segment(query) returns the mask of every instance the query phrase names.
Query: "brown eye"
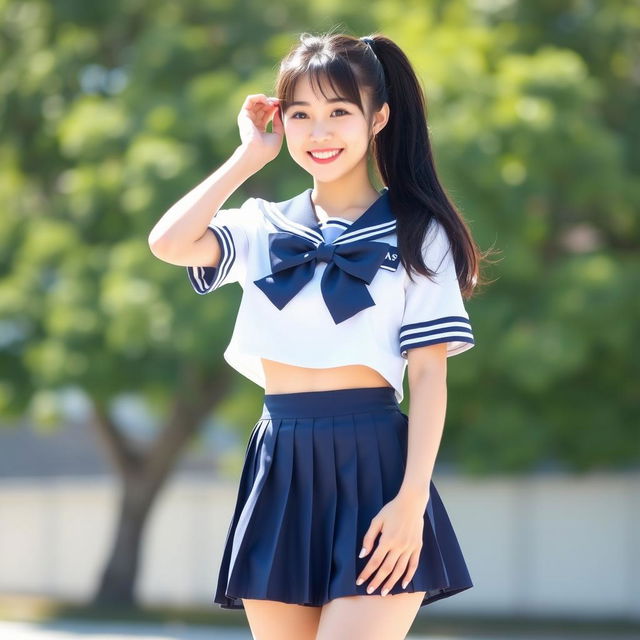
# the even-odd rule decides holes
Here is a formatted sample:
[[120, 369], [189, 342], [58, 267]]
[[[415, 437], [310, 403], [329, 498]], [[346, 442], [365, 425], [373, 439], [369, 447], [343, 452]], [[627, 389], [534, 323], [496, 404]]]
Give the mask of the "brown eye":
[[[341, 112], [348, 115], [350, 113], [345, 110], [340, 108], [333, 110], [333, 113], [340, 111]], [[304, 112], [298, 112], [300, 111], [296, 112], [291, 116], [294, 119], [301, 119], [299, 118], [294, 117], [299, 114], [306, 115]]]

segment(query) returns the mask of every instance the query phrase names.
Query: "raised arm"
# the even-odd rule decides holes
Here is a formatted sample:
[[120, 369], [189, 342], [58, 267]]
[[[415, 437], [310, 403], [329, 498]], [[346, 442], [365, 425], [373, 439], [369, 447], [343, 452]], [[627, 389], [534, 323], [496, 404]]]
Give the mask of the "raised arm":
[[[242, 143], [223, 165], [179, 200], [163, 215], [150, 232], [148, 239], [149, 247], [154, 255], [165, 262], [182, 266], [196, 265], [217, 267], [224, 252], [216, 235], [207, 231], [212, 218], [232, 194], [250, 177], [278, 155], [283, 142], [284, 130], [279, 110], [279, 101], [262, 94], [252, 94], [246, 97], [237, 118]], [[266, 131], [267, 123], [273, 119], [272, 132]]]
[[157, 258], [175, 265], [186, 266], [194, 264], [213, 267], [218, 266], [222, 253], [219, 241], [216, 234], [207, 232], [209, 223], [225, 202], [249, 177], [261, 169], [263, 165], [256, 162], [248, 147], [241, 144], [224, 164], [170, 207], [155, 225], [149, 234], [148, 241], [151, 251]]

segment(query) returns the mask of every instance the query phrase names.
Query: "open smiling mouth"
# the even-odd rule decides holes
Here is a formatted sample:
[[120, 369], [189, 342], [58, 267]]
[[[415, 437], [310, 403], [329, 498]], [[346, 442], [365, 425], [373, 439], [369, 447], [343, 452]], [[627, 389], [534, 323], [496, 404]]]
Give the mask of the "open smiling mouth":
[[343, 149], [340, 149], [337, 153], [333, 152], [324, 154], [321, 154], [326, 157], [318, 157], [314, 156], [311, 152], [307, 152], [308, 154], [315, 162], [323, 164], [331, 162], [335, 160], [342, 153]]

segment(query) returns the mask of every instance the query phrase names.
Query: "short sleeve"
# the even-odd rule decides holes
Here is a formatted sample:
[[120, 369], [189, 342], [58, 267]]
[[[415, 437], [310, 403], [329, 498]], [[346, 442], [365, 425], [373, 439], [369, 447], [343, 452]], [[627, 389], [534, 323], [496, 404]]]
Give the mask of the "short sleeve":
[[190, 283], [197, 293], [203, 295], [231, 282], [242, 282], [245, 274], [250, 244], [258, 221], [258, 205], [255, 198], [249, 198], [239, 208], [220, 209], [212, 218], [208, 226], [208, 230], [216, 235], [221, 249], [221, 257], [218, 267], [192, 265], [186, 267]]
[[423, 257], [427, 266], [437, 273], [430, 279], [425, 275], [412, 272], [412, 282], [406, 274], [405, 301], [399, 337], [399, 344], [401, 356], [406, 359], [408, 349], [447, 342], [447, 357], [467, 351], [475, 344], [471, 325], [468, 314], [465, 309], [448, 236], [442, 224], [433, 219], [424, 239]]

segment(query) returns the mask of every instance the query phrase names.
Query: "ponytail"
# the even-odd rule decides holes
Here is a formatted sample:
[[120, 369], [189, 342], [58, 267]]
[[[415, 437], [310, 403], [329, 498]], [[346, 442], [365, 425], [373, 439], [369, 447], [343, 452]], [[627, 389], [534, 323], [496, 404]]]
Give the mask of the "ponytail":
[[[400, 260], [411, 278], [411, 269], [430, 278], [435, 275], [426, 265], [423, 258], [423, 245], [427, 230], [433, 218], [442, 224], [449, 239], [462, 295], [469, 299], [477, 286], [485, 283], [479, 276], [479, 262], [487, 255], [480, 252], [463, 217], [449, 198], [437, 175], [428, 130], [424, 93], [408, 58], [390, 38], [379, 34], [358, 38], [343, 34], [314, 35], [304, 32], [300, 37], [300, 41], [282, 61], [276, 84], [276, 94], [286, 108], [287, 101], [292, 101], [296, 81], [305, 74], [322, 89], [320, 79], [324, 78], [341, 95], [360, 107], [362, 112], [371, 115], [388, 102], [390, 114], [386, 124], [370, 141], [370, 151], [381, 180], [389, 189], [390, 204], [395, 215]], [[368, 90], [369, 108], [365, 110], [360, 100], [360, 88]]]

